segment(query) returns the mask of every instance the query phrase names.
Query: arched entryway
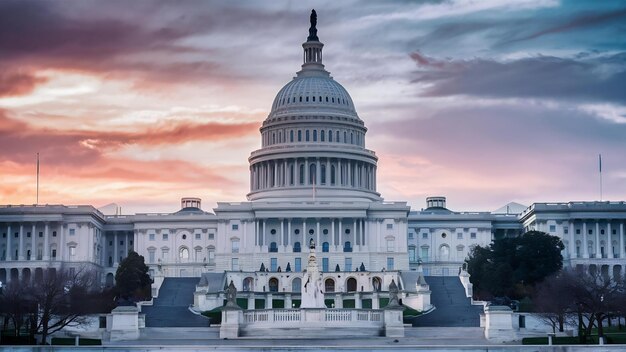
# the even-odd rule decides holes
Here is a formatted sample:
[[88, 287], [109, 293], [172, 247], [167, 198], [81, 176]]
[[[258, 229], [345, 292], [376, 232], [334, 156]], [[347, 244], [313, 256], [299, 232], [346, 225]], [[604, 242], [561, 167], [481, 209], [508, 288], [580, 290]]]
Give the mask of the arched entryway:
[[41, 268], [37, 268], [35, 269], [34, 282], [37, 283], [42, 283], [43, 281], [43, 269]]
[[25, 284], [29, 284], [31, 279], [31, 272], [30, 268], [26, 268], [22, 269], [22, 282]]
[[242, 285], [244, 293], [245, 292], [254, 291], [254, 279], [251, 277], [246, 277], [243, 281], [243, 285]]
[[106, 276], [105, 283], [106, 287], [113, 287], [114, 285], [114, 275], [112, 273], [108, 273]]
[[278, 290], [279, 282], [277, 278], [270, 278], [269, 283], [269, 291], [272, 292], [278, 292]]
[[378, 277], [374, 277], [372, 280], [373, 291], [378, 292], [380, 292], [382, 288], [382, 280]]
[[10, 278], [12, 282], [17, 282], [19, 279], [19, 270], [17, 268], [14, 268], [10, 269]]
[[327, 293], [331, 292], [335, 292], [335, 282], [333, 279], [329, 278], [328, 277], [325, 281], [325, 292]]
[[7, 280], [7, 273], [6, 269], [2, 268], [1, 270], [0, 268], [0, 282], [3, 282], [1, 283], [6, 284]]
[[357, 291], [357, 282], [355, 278], [351, 277], [346, 280], [346, 291], [349, 292], [353, 292]]
[[292, 282], [292, 292], [301, 292], [301, 289], [302, 283], [300, 278], [294, 278]]

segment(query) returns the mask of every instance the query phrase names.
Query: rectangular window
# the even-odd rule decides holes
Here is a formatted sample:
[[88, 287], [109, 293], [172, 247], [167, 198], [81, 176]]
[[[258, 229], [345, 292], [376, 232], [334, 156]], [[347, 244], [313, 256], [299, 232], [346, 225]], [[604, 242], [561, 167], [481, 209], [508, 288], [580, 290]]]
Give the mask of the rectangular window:
[[428, 233], [422, 233], [422, 239], [428, 239]]
[[154, 263], [155, 261], [155, 251], [149, 251], [149, 263]]
[[238, 258], [232, 258], [231, 261], [231, 270], [234, 271], [238, 271], [239, 269], [239, 265]]
[[470, 233], [470, 238], [472, 239], [476, 239], [476, 235], [477, 236], [475, 232], [471, 232], [473, 233]]
[[165, 249], [163, 249], [162, 252], [162, 260], [166, 261], [164, 260], [166, 260], [168, 256], [169, 250]]
[[428, 247], [421, 247], [421, 249], [420, 258], [425, 261], [428, 261]]
[[463, 239], [463, 233], [457, 233], [457, 239]]
[[393, 224], [389, 223], [391, 224], [387, 224], [386, 227], [388, 229], [393, 229]]
[[113, 245], [113, 241], [109, 241], [109, 246], [112, 246]]
[[231, 245], [232, 253], [239, 253], [239, 240], [233, 240], [232, 242], [231, 240]]
[[295, 264], [294, 266], [295, 272], [300, 272], [302, 271], [301, 264], [301, 258], [295, 258]]
[[409, 247], [409, 261], [412, 262], [417, 262], [416, 254], [416, 250], [415, 247]]
[[605, 233], [604, 229], [601, 229], [600, 232], [601, 235], [604, 235]]
[[390, 252], [394, 251], [395, 249], [395, 241], [393, 240], [387, 240], [386, 243], [387, 247], [387, 251]]
[[414, 234], [413, 232], [409, 232], [408, 235], [408, 239], [414, 239]]
[[612, 232], [613, 235], [616, 235], [617, 233], [616, 229], [613, 229]]
[[52, 232], [52, 237], [56, 237], [57, 236], [57, 232], [55, 231]]
[[214, 263], [215, 259], [215, 249], [211, 248], [209, 248], [208, 251], [208, 259], [209, 263]]
[[[31, 232], [27, 232], [27, 237], [30, 238], [31, 236]], [[3, 237], [5, 237], [4, 235]]]
[[232, 224], [232, 229], [233, 231], [237, 231], [239, 229], [238, 224]]
[[387, 270], [395, 270], [394, 267], [394, 258], [392, 257], [388, 257], [387, 260]]
[[322, 271], [324, 272], [328, 272], [329, 270], [329, 258], [322, 258]]
[[76, 255], [76, 247], [72, 246], [70, 247], [69, 248], [69, 252], [71, 257]]
[[306, 138], [307, 143], [309, 140], [310, 135], [309, 130], [306, 130], [305, 132]]
[[549, 232], [555, 232], [556, 230], [556, 226], [554, 225], [550, 225], [549, 228]]
[[352, 258], [345, 258], [345, 260], [344, 271], [348, 272], [352, 271]]
[[149, 234], [149, 239], [150, 241], [154, 241], [155, 239], [155, 235], [156, 234], [153, 233]]
[[56, 249], [52, 249], [52, 254], [51, 252], [52, 256], [51, 254], [53, 260], [56, 260], [57, 253]]
[[121, 239], [119, 244], [121, 245], [124, 245], [124, 241], [122, 240]]
[[165, 232], [162, 236], [162, 238], [164, 241], [168, 240], [168, 234], [166, 233]]
[[198, 240], [202, 239], [201, 238], [201, 234], [200, 233], [196, 233], [195, 235], [195, 239]]
[[581, 230], [580, 229], [576, 229], [575, 233], [576, 231], [576, 234], [580, 234], [581, 232]]
[[275, 272], [276, 272], [278, 267], [278, 263], [277, 258], [270, 258], [270, 271]]
[[[39, 232], [39, 237], [42, 238], [43, 236], [43, 232]], [[18, 233], [16, 231], [15, 235], [16, 239], [18, 237]]]
[[564, 234], [568, 234], [569, 230], [568, 232], [568, 227], [564, 226], [563, 228], [563, 232]]
[[215, 235], [213, 233], [209, 233], [209, 237], [208, 235], [209, 240], [213, 240]]

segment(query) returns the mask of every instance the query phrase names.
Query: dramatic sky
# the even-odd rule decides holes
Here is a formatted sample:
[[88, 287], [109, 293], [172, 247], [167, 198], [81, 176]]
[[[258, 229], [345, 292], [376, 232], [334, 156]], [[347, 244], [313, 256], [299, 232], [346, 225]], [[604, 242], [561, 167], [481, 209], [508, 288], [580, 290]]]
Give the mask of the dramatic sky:
[[310, 8], [316, 8], [326, 68], [350, 91], [359, 114], [369, 128], [366, 144], [379, 155], [378, 188], [386, 200], [403, 200], [420, 209], [428, 195], [445, 195], [452, 210], [493, 210], [512, 200], [520, 203], [599, 200], [598, 153], [603, 155], [604, 200], [626, 200], [626, 5], [625, 1], [568, 0], [314, 1], [0, 1], [0, 204], [32, 204], [35, 200], [36, 152], [41, 154], [40, 203], [91, 204], [98, 207], [115, 201], [126, 213], [176, 211], [181, 196], [201, 196], [205, 210], [219, 201], [243, 201], [248, 189], [248, 155], [261, 144], [258, 129], [279, 89], [292, 78], [301, 65], [301, 43], [306, 40]]

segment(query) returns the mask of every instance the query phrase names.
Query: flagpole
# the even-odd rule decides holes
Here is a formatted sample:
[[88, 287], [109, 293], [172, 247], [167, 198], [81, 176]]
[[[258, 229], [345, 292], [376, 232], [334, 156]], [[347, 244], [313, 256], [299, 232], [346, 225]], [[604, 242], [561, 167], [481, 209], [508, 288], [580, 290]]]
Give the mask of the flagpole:
[[39, 193], [39, 176], [40, 170], [39, 153], [37, 153], [37, 182], [36, 199], [36, 205], [38, 205]]
[[601, 154], [599, 154], [599, 167], [600, 185], [600, 201], [604, 200], [603, 199], [603, 195], [602, 178], [602, 161]]

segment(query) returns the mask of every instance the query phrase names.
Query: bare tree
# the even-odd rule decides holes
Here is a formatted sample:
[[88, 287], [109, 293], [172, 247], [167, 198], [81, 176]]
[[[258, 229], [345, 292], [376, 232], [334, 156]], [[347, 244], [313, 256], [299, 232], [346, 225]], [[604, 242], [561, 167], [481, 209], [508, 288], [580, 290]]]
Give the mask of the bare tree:
[[551, 325], [554, 333], [556, 333], [557, 325], [560, 332], [563, 332], [567, 316], [576, 310], [576, 306], [574, 302], [573, 292], [570, 289], [574, 281], [572, 275], [567, 271], [562, 271], [557, 274], [552, 275], [542, 282], [537, 285], [534, 293], [533, 304], [535, 312], [547, 323]]
[[34, 299], [38, 305], [36, 323], [34, 327], [34, 332], [41, 335], [41, 344], [45, 344], [49, 335], [68, 326], [79, 326], [86, 322], [85, 314], [89, 313], [89, 295], [95, 289], [94, 273], [84, 269], [71, 270], [66, 268], [62, 268], [57, 271], [50, 269], [46, 271], [41, 281], [33, 284], [31, 290]]
[[16, 281], [12, 282], [3, 289], [2, 295], [0, 295], [0, 310], [4, 316], [4, 330], [6, 330], [9, 322], [16, 337], [19, 336], [21, 330], [30, 320], [31, 316], [35, 315], [36, 310], [36, 306], [28, 290], [26, 290], [25, 286]]

